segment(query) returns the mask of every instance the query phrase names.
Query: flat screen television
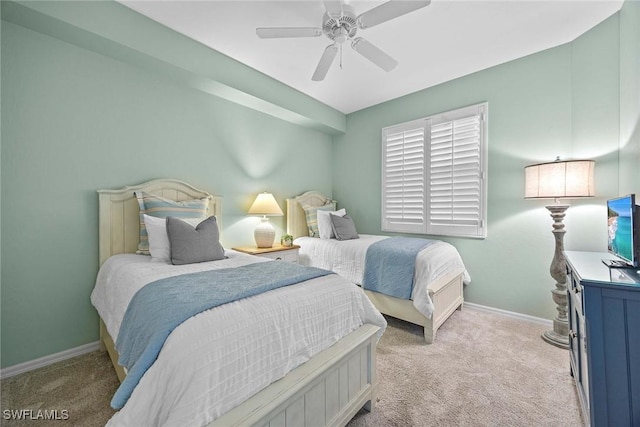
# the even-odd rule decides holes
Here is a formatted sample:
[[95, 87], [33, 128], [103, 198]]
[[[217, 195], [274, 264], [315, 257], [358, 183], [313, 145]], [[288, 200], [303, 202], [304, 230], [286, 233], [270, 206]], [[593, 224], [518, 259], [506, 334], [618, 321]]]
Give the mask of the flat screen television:
[[[626, 196], [607, 200], [608, 230], [608, 252], [624, 260], [628, 267], [639, 267], [639, 257], [638, 251], [640, 245], [638, 231], [638, 209], [635, 203], [635, 195], [631, 194]], [[609, 265], [623, 267], [626, 265]]]

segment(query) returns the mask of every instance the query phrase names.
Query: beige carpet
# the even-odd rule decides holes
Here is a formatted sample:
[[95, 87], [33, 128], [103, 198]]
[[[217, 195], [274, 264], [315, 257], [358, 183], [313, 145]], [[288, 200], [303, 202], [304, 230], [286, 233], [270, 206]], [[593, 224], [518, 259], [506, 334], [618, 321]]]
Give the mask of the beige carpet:
[[[378, 366], [379, 390], [375, 411], [371, 413], [361, 412], [349, 423], [349, 427], [432, 426], [578, 426], [582, 424], [575, 387], [569, 372], [569, 352], [547, 345], [540, 337], [544, 327], [524, 321], [467, 308], [454, 314], [439, 330], [434, 345], [424, 345], [420, 328], [394, 319], [388, 319], [389, 326], [378, 346]], [[106, 354], [95, 352], [1, 381], [1, 426], [103, 426], [113, 413], [109, 406], [110, 397], [119, 385]], [[17, 422], [4, 420], [4, 412], [8, 409], [27, 409], [68, 410], [69, 420], [52, 422], [42, 421]]]
[[[110, 408], [110, 400], [119, 383], [107, 354], [98, 351], [53, 364], [43, 368], [3, 380], [1, 384], [0, 406], [2, 410], [1, 426], [88, 426], [104, 426], [115, 411]], [[31, 410], [34, 418], [39, 410], [58, 411], [59, 417], [63, 417], [62, 411], [67, 410], [68, 420], [49, 421], [43, 420], [5, 420], [5, 410]]]
[[350, 422], [349, 427], [376, 426], [578, 426], [582, 424], [577, 394], [573, 380], [569, 373], [569, 352], [545, 343], [539, 336], [546, 328], [529, 322], [467, 308], [460, 312], [456, 312], [438, 331], [434, 345], [426, 346], [421, 343], [421, 329], [416, 326], [389, 318], [389, 328], [378, 348], [378, 372], [380, 383], [376, 408], [370, 415], [363, 411]]

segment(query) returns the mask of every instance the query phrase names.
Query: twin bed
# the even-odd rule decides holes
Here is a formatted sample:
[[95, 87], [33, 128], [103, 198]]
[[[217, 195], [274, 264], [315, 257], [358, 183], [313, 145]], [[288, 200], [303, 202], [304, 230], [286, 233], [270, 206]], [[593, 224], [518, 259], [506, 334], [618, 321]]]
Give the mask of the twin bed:
[[[456, 249], [446, 242], [438, 241], [419, 252], [416, 258], [414, 284], [411, 299], [403, 299], [365, 289], [365, 293], [381, 313], [422, 326], [424, 330], [424, 337], [427, 344], [433, 343], [438, 329], [454, 311], [463, 307], [463, 283], [470, 283], [470, 278]], [[373, 244], [382, 240], [386, 237], [361, 234], [359, 239], [343, 240], [309, 237], [307, 214], [303, 208], [331, 207], [335, 211], [336, 202], [319, 191], [309, 191], [296, 197], [287, 200], [287, 232], [295, 238], [294, 243], [300, 246], [299, 261], [302, 264], [331, 270], [357, 284], [362, 285], [367, 250]]]
[[[199, 312], [171, 330], [147, 369], [141, 372], [134, 364], [129, 372], [118, 363], [124, 345], [117, 338], [140, 326], [127, 324], [129, 311], [136, 296], [159, 282], [207, 274], [230, 272], [245, 281], [244, 272], [252, 269], [273, 271], [293, 269], [318, 270], [225, 250], [223, 259], [179, 265], [147, 255], [138, 255], [146, 223], [151, 247], [154, 243], [138, 194], [146, 193], [177, 204], [202, 201], [207, 215], [221, 221], [221, 199], [178, 180], [164, 179], [113, 190], [99, 190], [99, 253], [101, 266], [91, 299], [100, 316], [100, 337], [102, 346], [109, 354], [121, 384], [111, 404], [119, 410], [109, 422], [108, 426], [151, 425], [265, 426], [345, 425], [361, 408], [373, 410], [376, 392], [376, 343], [387, 325], [382, 313], [423, 326], [426, 343], [432, 343], [438, 328], [463, 302], [462, 285], [470, 279], [455, 248], [444, 242], [438, 242], [420, 251], [416, 259], [415, 284], [411, 299], [400, 299], [360, 288], [366, 250], [385, 236], [361, 235], [359, 239], [344, 241], [308, 237], [307, 221], [302, 206], [335, 206], [335, 202], [318, 192], [309, 192], [287, 201], [287, 227], [300, 247], [299, 263], [328, 270], [316, 277], [239, 299]], [[176, 288], [168, 307], [182, 304], [184, 288]], [[156, 313], [157, 319], [164, 319], [166, 312]]]
[[[328, 274], [215, 307], [191, 317], [173, 330], [164, 343], [155, 361], [141, 377], [108, 425], [198, 425], [225, 426], [344, 425], [363, 407], [371, 411], [375, 401], [376, 380], [375, 365], [376, 343], [387, 324], [381, 314], [357, 286], [337, 274]], [[119, 354], [115, 347], [129, 304], [140, 289], [169, 277], [194, 274], [208, 270], [239, 271], [256, 263], [281, 263], [227, 250], [224, 259], [183, 265], [153, 261], [149, 255], [136, 255], [140, 238], [140, 210], [134, 192], [147, 192], [173, 201], [206, 200], [208, 214], [221, 220], [221, 199], [178, 180], [156, 180], [139, 185], [99, 192], [99, 241], [100, 269], [91, 300], [99, 313], [101, 342], [109, 354], [122, 385], [130, 384], [135, 368], [127, 373], [118, 363]], [[177, 302], [181, 297], [179, 291], [175, 296]]]

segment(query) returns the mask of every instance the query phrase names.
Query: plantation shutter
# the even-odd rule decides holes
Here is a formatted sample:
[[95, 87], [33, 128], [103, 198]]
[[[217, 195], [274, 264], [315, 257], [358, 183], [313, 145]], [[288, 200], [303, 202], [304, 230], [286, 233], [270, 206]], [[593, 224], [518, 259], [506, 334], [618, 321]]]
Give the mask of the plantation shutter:
[[399, 232], [422, 233], [426, 232], [425, 201], [425, 184], [426, 180], [425, 169], [425, 141], [427, 134], [426, 121], [422, 119], [382, 129], [382, 230]]
[[487, 234], [486, 212], [487, 186], [486, 180], [488, 103], [482, 103], [382, 129], [382, 222], [381, 227], [383, 231], [482, 238]]
[[485, 161], [486, 103], [445, 113], [432, 117], [430, 121], [430, 146], [427, 152], [429, 175], [427, 190], [427, 208], [428, 212], [427, 233], [431, 234], [476, 237], [486, 237], [486, 196]]

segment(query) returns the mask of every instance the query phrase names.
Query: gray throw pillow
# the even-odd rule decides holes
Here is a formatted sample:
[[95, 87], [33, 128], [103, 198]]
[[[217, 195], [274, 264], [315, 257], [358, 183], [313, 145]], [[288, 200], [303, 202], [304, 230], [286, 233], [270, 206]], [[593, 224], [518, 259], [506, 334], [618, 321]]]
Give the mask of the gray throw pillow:
[[175, 217], [167, 217], [166, 222], [167, 232], [170, 244], [170, 255], [172, 264], [179, 265], [219, 260], [224, 258], [224, 249], [219, 241], [219, 232], [215, 216], [211, 216], [198, 224], [195, 228], [191, 225], [180, 219]]
[[356, 230], [355, 225], [351, 217], [347, 215], [342, 216], [334, 215], [329, 215], [331, 221], [332, 227], [337, 240], [343, 240], [358, 239], [359, 237]]

